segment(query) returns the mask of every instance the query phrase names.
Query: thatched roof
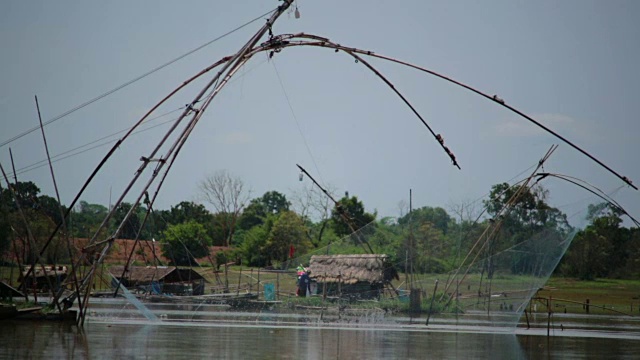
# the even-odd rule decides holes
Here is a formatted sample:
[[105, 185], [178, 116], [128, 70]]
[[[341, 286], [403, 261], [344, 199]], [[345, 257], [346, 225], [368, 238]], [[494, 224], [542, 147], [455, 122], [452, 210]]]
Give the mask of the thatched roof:
[[[176, 268], [174, 267], [167, 267], [161, 266], [157, 267], [151, 266], [144, 267], [136, 266], [130, 266], [127, 272], [125, 272], [124, 278], [125, 278], [132, 282], [145, 282], [158, 281], [165, 277], [168, 274]], [[125, 266], [110, 266], [109, 271], [114, 277], [119, 278], [121, 277], [124, 267]]]
[[23, 266], [23, 270], [19, 277], [20, 279], [24, 276], [29, 272], [36, 277], [43, 277], [66, 276], [68, 271], [67, 266], [57, 265], [46, 265], [42, 266], [40, 265], [36, 265], [35, 270], [31, 271], [31, 266]]
[[[173, 281], [182, 278], [182, 281], [187, 281], [203, 279], [203, 277], [196, 272], [190, 269], [178, 269], [175, 267], [157, 266], [159, 267], [151, 266], [144, 267], [140, 266], [130, 266], [124, 277], [130, 284], [147, 284], [153, 281], [162, 281], [171, 276]], [[111, 266], [108, 271], [115, 277], [120, 278], [121, 277], [124, 267], [122, 266]]]
[[311, 272], [310, 277], [318, 282], [333, 283], [354, 284], [359, 282], [378, 283], [382, 283], [398, 276], [395, 270], [388, 262], [388, 256], [383, 254], [358, 254], [356, 255], [315, 255], [311, 257], [309, 268]]

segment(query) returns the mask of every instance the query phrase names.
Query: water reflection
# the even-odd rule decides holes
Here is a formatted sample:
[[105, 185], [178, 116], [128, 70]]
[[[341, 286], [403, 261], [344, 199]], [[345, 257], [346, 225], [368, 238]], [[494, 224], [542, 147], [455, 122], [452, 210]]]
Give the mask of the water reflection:
[[512, 359], [521, 358], [525, 355], [515, 335], [497, 334], [393, 331], [370, 329], [331, 329], [299, 327], [295, 328], [232, 326], [209, 326], [189, 324], [168, 324], [156, 325], [129, 323], [88, 323], [84, 332], [79, 332], [75, 327], [49, 323], [11, 322], [0, 328], [0, 336], [7, 341], [0, 351], [0, 358], [18, 359], [31, 358], [141, 358], [173, 359], [185, 357], [238, 359], [259, 358], [300, 359], [378, 359], [403, 358], [407, 359], [440, 358], [495, 358], [496, 354]]
[[[481, 358], [504, 359], [547, 358], [635, 358], [640, 351], [640, 340], [636, 318], [628, 319], [624, 327], [626, 332], [612, 332], [600, 329], [576, 328], [551, 331], [551, 337], [546, 337], [546, 329], [517, 329], [517, 334], [498, 332], [492, 327], [483, 327], [477, 324], [462, 326], [442, 320], [426, 328], [421, 320], [415, 324], [403, 323], [403, 319], [374, 316], [359, 318], [341, 318], [336, 321], [320, 322], [317, 314], [285, 314], [267, 311], [254, 312], [216, 311], [212, 308], [199, 308], [196, 313], [190, 306], [156, 307], [156, 315], [168, 315], [156, 324], [143, 319], [123, 318], [95, 307], [82, 332], [75, 326], [49, 322], [7, 321], [0, 323], [0, 359], [40, 359], [63, 358], [93, 359], [110, 358], [143, 358], [166, 359], [186, 358], [263, 359], [413, 359], [435, 358], [440, 359]], [[619, 320], [609, 319], [606, 329], [615, 328]], [[569, 317], [563, 320], [567, 324], [577, 324], [577, 319]], [[635, 326], [630, 332], [628, 326]]]

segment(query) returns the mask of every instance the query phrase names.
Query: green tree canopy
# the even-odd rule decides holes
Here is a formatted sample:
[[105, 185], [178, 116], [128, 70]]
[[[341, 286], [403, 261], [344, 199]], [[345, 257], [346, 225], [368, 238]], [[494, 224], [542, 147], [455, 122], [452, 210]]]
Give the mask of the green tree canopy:
[[88, 238], [92, 237], [99, 226], [107, 215], [108, 213], [108, 208], [99, 204], [91, 204], [82, 200], [76, 206], [70, 216], [68, 223], [71, 233], [74, 237]]
[[183, 266], [190, 265], [195, 265], [195, 259], [209, 255], [209, 247], [211, 241], [203, 225], [192, 220], [178, 224], [170, 225], [163, 233], [163, 245], [162, 250], [163, 256], [169, 259], [175, 265]]
[[599, 277], [625, 277], [625, 272], [634, 268], [633, 263], [639, 260], [631, 255], [639, 253], [634, 250], [633, 231], [622, 226], [621, 212], [616, 208], [604, 203], [595, 205], [589, 205], [587, 218], [591, 222], [585, 229], [577, 233], [570, 247], [564, 257], [561, 269], [565, 274], [587, 280], [593, 280]]
[[345, 196], [338, 201], [338, 205], [332, 210], [332, 227], [335, 233], [340, 237], [348, 235], [375, 220], [376, 216], [377, 215], [366, 212], [363, 204], [356, 196], [348, 197]]
[[570, 230], [566, 215], [557, 209], [550, 206], [546, 203], [548, 192], [539, 185], [532, 188], [522, 188], [522, 186], [511, 186], [506, 183], [493, 185], [489, 196], [489, 200], [484, 201], [488, 213], [493, 217], [501, 216], [504, 226], [515, 232], [523, 230], [525, 228], [531, 229], [543, 227], [553, 228], [559, 231], [565, 231]]
[[[138, 236], [138, 232], [142, 231], [139, 238], [144, 239], [148, 239], [152, 236], [149, 231], [149, 223], [145, 224], [145, 228], [141, 229], [142, 222], [145, 216], [146, 210], [141, 204], [134, 211], [124, 224], [118, 236], [119, 238], [130, 239], [134, 239]], [[112, 218], [112, 230], [114, 232], [123, 221], [133, 205], [127, 202], [122, 202], [115, 211]]]
[[448, 233], [450, 223], [452, 222], [452, 218], [449, 215], [446, 210], [440, 207], [433, 207], [426, 206], [416, 209], [398, 219], [398, 224], [403, 225], [407, 225], [411, 223], [416, 224], [429, 223], [433, 226], [438, 229], [444, 234]]
[[41, 190], [34, 183], [29, 181], [30, 182], [18, 182], [11, 185], [13, 192], [11, 190], [4, 188], [0, 193], [2, 195], [0, 201], [12, 210], [17, 210], [17, 206], [13, 196], [14, 192], [21, 208], [26, 209], [34, 209], [38, 208], [38, 196]]
[[283, 262], [287, 260], [291, 245], [295, 248], [296, 253], [303, 254], [307, 252], [312, 246], [306, 235], [306, 229], [302, 220], [295, 212], [289, 211], [283, 211], [275, 221], [271, 230], [264, 250], [271, 261], [276, 261]]
[[[539, 258], [534, 255], [544, 251], [559, 251], [560, 245], [572, 229], [567, 220], [566, 215], [559, 210], [550, 206], [547, 202], [548, 192], [541, 186], [528, 187], [524, 185], [511, 186], [505, 182], [493, 186], [489, 196], [489, 200], [484, 201], [488, 214], [492, 216], [489, 224], [495, 224], [497, 230], [487, 240], [484, 250], [486, 259], [484, 263], [488, 278], [492, 279], [495, 268], [511, 268], [511, 272], [517, 274], [532, 273], [536, 271]], [[512, 257], [495, 257], [493, 256], [512, 246], [518, 246], [520, 252]], [[548, 241], [554, 241], [557, 246], [547, 246], [544, 250], [539, 248], [539, 243], [533, 240], [541, 236]]]
[[206, 228], [208, 235], [215, 241], [220, 237], [220, 244], [224, 243], [224, 235], [216, 233], [214, 215], [205, 208], [204, 205], [189, 201], [183, 201], [173, 206], [168, 210], [163, 210], [157, 211], [151, 218], [154, 232], [164, 232], [169, 225], [175, 225], [190, 221], [194, 221], [202, 225]]
[[252, 199], [247, 207], [243, 211], [238, 221], [238, 229], [247, 230], [253, 227], [264, 223], [265, 220], [270, 213], [272, 215], [279, 214], [284, 211], [288, 211], [291, 204], [286, 198], [286, 196], [276, 191], [269, 191], [258, 198]]

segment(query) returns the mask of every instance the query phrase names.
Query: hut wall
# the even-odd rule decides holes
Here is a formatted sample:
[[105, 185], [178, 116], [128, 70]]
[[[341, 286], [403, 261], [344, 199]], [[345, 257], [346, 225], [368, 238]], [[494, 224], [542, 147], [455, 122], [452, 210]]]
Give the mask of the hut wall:
[[[354, 284], [343, 284], [339, 285], [338, 283], [326, 283], [327, 293], [328, 296], [347, 298], [353, 300], [363, 300], [378, 299], [382, 293], [383, 289], [383, 285], [378, 283], [374, 284], [371, 284], [367, 282], [358, 282]], [[320, 283], [318, 285], [318, 289], [322, 289], [324, 284]]]
[[201, 275], [194, 271], [190, 269], [177, 269], [172, 271], [163, 278], [164, 282], [167, 283], [190, 282], [192, 282], [203, 279]]
[[191, 283], [164, 283], [162, 286], [162, 292], [165, 294], [181, 295], [186, 296], [193, 295], [193, 287]]
[[[60, 288], [61, 284], [63, 283], [67, 276], [66, 274], [60, 274], [56, 275], [41, 275], [36, 278], [35, 284], [35, 288], [39, 291], [49, 291], [49, 281], [56, 291]], [[33, 278], [30, 276], [22, 283], [24, 287], [29, 290], [34, 288]], [[49, 279], [47, 282], [47, 276]]]

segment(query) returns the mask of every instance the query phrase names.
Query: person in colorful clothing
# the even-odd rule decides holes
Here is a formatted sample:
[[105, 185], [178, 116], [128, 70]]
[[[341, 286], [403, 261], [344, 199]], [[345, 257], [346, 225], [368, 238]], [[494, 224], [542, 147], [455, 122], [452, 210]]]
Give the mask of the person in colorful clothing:
[[304, 266], [301, 263], [297, 268], [296, 270], [297, 274], [297, 282], [296, 280], [297, 287], [296, 292], [296, 296], [300, 296], [300, 279], [303, 274], [305, 274], [306, 270]]
[[311, 271], [307, 270], [306, 271], [306, 272], [301, 275], [299, 280], [298, 283], [298, 296], [302, 297], [306, 297], [307, 296], [307, 292], [310, 292], [310, 285], [311, 281], [309, 276]]

